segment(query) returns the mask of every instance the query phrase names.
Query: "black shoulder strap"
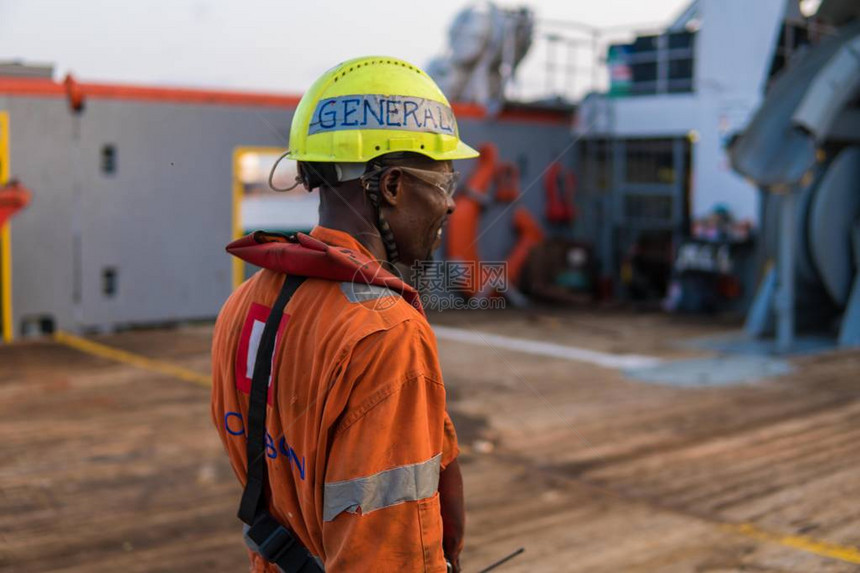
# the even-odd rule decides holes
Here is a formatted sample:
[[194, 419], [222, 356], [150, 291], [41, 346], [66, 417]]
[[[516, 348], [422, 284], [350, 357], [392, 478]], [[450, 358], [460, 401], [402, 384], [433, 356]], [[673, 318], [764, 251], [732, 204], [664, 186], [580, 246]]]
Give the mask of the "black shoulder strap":
[[258, 347], [253, 374], [249, 400], [247, 449], [247, 480], [239, 510], [239, 519], [251, 526], [259, 509], [266, 510], [264, 493], [267, 468], [265, 454], [265, 436], [268, 388], [278, 327], [283, 317], [284, 308], [297, 289], [304, 281], [306, 277], [291, 276], [287, 277], [267, 319]]
[[267, 467], [265, 451], [265, 441], [267, 406], [267, 398], [277, 332], [287, 303], [307, 277], [288, 275], [268, 317], [259, 342], [252, 379], [247, 420], [247, 479], [238, 514], [239, 518], [250, 527], [247, 534], [259, 547], [263, 558], [280, 565], [289, 563], [290, 567], [287, 571], [308, 571], [319, 570], [310, 554], [282, 524], [277, 523], [268, 512], [264, 493], [267, 479]]

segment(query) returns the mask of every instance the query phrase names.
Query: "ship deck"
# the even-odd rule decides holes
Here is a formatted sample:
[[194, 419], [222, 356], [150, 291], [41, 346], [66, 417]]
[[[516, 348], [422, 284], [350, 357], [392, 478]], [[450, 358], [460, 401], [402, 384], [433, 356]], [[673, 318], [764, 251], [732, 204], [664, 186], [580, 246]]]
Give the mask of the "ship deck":
[[[475, 344], [440, 337], [439, 348], [452, 412], [460, 437], [468, 507], [468, 540], [462, 563], [466, 571], [476, 571], [522, 546], [526, 552], [497, 571], [565, 571], [600, 572], [857, 571], [860, 557], [860, 351], [835, 351], [789, 359], [793, 373], [742, 384], [689, 386], [648, 383], [627, 378], [621, 370], [583, 361], [500, 348], [492, 335], [558, 344], [609, 354], [634, 354], [674, 361], [707, 355], [679, 344], [694, 337], [718, 335], [735, 326], [610, 310], [606, 312], [526, 313], [522, 312], [447, 313], [430, 317], [435, 324], [482, 333]], [[211, 325], [202, 324], [87, 337], [26, 341], [0, 347], [0, 571], [59, 572], [244, 571], [247, 562], [235, 513], [240, 491], [210, 420], [207, 387]]]

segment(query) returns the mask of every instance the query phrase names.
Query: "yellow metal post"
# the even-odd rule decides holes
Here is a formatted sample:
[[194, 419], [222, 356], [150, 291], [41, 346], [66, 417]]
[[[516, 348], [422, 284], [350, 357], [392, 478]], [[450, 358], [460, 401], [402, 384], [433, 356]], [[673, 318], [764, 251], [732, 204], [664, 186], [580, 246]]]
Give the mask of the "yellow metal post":
[[[12, 306], [12, 268], [11, 235], [10, 222], [6, 221], [0, 228], [0, 294], [0, 316], [2, 320], [2, 340], [7, 343], [12, 341], [13, 337]], [[5, 184], [9, 181], [10, 173], [9, 158], [10, 154], [9, 135], [9, 116], [7, 111], [0, 111], [0, 185]]]
[[[279, 155], [284, 152], [282, 148], [262, 146], [242, 146], [234, 149], [233, 156], [232, 181], [232, 236], [233, 240], [240, 238], [244, 232], [242, 224], [242, 201], [244, 194], [243, 183], [240, 178], [240, 164], [242, 156], [249, 153]], [[237, 288], [244, 281], [244, 262], [234, 256], [232, 271], [233, 289]]]
[[[242, 218], [241, 206], [243, 195], [243, 188], [242, 183], [239, 177], [239, 163], [243, 152], [243, 148], [236, 148], [233, 153], [232, 168], [232, 209], [231, 236], [233, 241], [241, 237], [243, 231], [241, 222]], [[243, 261], [236, 257], [232, 258], [232, 279], [233, 289], [235, 289], [242, 283], [243, 277]]]

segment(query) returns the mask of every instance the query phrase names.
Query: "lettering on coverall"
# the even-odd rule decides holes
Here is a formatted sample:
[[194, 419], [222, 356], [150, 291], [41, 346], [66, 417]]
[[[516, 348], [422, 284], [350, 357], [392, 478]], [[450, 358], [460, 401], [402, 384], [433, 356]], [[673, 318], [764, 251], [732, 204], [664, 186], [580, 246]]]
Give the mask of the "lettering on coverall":
[[[306, 472], [306, 461], [303, 455], [300, 460], [297, 453], [288, 443], [283, 433], [276, 439], [267, 431], [265, 437], [265, 448], [267, 457], [273, 460], [280, 458], [286, 458], [288, 463], [295, 465], [301, 480], [305, 480]], [[224, 428], [228, 435], [233, 436], [242, 436], [247, 438], [243, 414], [233, 411], [228, 411], [224, 417]]]

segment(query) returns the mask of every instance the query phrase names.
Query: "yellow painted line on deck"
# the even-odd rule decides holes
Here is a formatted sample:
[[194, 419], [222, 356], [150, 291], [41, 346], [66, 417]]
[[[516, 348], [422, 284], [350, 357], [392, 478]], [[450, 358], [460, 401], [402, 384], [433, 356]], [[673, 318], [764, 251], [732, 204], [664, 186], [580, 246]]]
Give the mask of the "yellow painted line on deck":
[[822, 556], [855, 564], [860, 564], [860, 548], [845, 546], [817, 540], [806, 536], [788, 535], [770, 532], [762, 529], [750, 523], [741, 524], [723, 524], [722, 529], [761, 541], [775, 543], [792, 548]]
[[[59, 343], [88, 354], [122, 363], [153, 372], [173, 377], [205, 387], [211, 387], [211, 377], [170, 363], [149, 358], [88, 340], [59, 330], [53, 337]], [[775, 543], [787, 547], [821, 556], [854, 564], [860, 564], [860, 549], [817, 540], [810, 537], [777, 533], [764, 530], [750, 523], [733, 524], [729, 523], [721, 523], [720, 528], [725, 531], [765, 542]], [[614, 496], [618, 494], [609, 490]], [[656, 506], [658, 510], [664, 508]]]
[[54, 339], [59, 343], [85, 353], [168, 376], [209, 388], [211, 384], [211, 377], [171, 363], [153, 359], [98, 343], [61, 331], [54, 333]]

